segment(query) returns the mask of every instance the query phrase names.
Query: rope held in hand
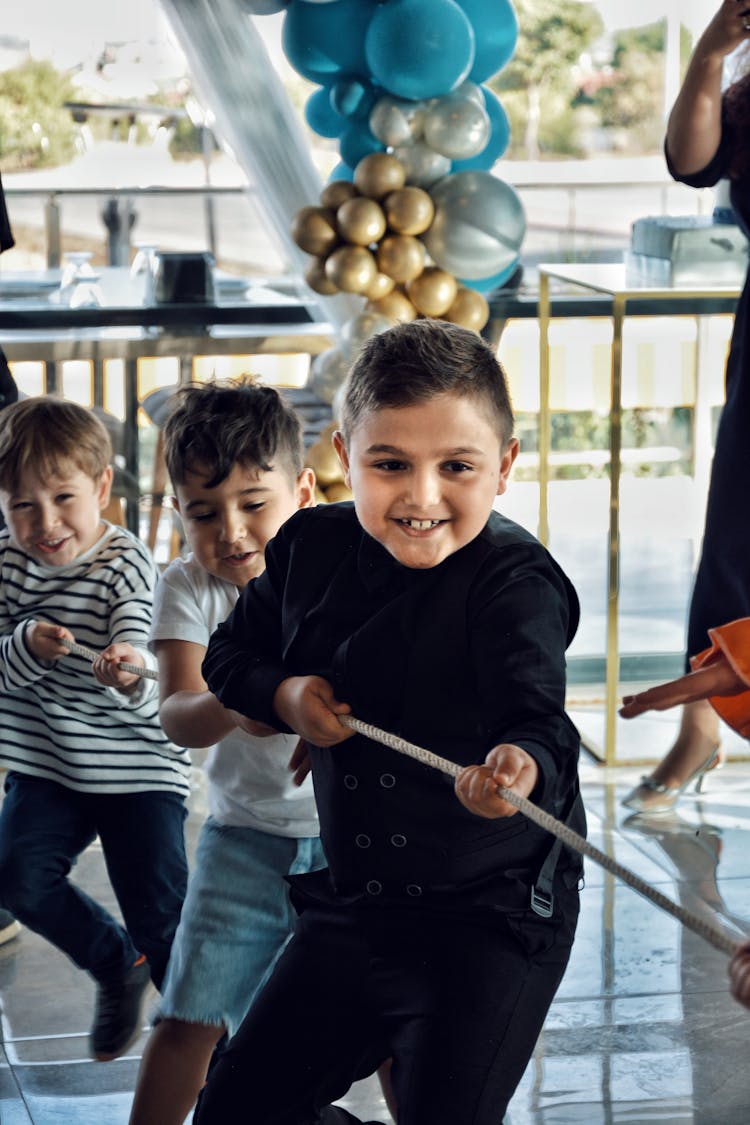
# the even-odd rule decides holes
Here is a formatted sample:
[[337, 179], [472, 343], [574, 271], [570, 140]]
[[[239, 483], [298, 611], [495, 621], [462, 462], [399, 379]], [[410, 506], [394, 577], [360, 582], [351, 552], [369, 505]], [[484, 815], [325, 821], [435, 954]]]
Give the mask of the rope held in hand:
[[[70, 651], [75, 654], [80, 655], [93, 662], [98, 658], [100, 654], [82, 645], [63, 638], [59, 642]], [[118, 662], [118, 667], [127, 672], [143, 678], [157, 679], [157, 672], [144, 666], [136, 665], [125, 662]]]
[[[730, 956], [736, 952], [740, 944], [711, 923], [675, 903], [631, 871], [597, 848], [566, 825], [535, 805], [526, 798], [499, 784], [496, 791], [501, 798], [511, 804], [534, 823], [561, 839], [563, 843], [591, 859], [656, 905], [660, 907], [720, 951]], [[338, 720], [345, 726], [364, 736], [454, 777], [461, 773], [462, 767], [454, 762], [349, 715], [341, 715]], [[71, 651], [92, 661], [96, 660], [99, 654], [77, 643], [64, 639], [60, 642]], [[157, 680], [157, 672], [147, 668], [123, 662], [118, 667], [133, 674]]]
[[[702, 918], [673, 901], [564, 824], [522, 796], [503, 786], [497, 785], [498, 795], [521, 812], [530, 820], [560, 839], [567, 845], [590, 858], [693, 931], [720, 951], [730, 956], [736, 952], [740, 944], [706, 919]], [[348, 715], [339, 715], [339, 720], [343, 725], [373, 740], [455, 777], [462, 771], [462, 767], [425, 749]]]

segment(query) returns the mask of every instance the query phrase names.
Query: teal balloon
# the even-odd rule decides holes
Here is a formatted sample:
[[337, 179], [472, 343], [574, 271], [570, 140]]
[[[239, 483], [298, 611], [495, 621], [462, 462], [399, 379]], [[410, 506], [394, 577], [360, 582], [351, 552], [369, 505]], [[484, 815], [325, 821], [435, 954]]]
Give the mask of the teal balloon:
[[484, 294], [502, 286], [511, 278], [518, 268], [521, 259], [517, 255], [504, 269], [489, 277], [476, 279], [467, 279], [461, 278], [457, 279], [461, 285], [475, 290]]
[[464, 171], [448, 175], [434, 186], [430, 193], [435, 205], [435, 214], [432, 224], [422, 239], [434, 263], [459, 278], [480, 279], [491, 277], [507, 268], [518, 254], [526, 229], [525, 214], [520, 200], [512, 187], [486, 171]]
[[363, 157], [375, 152], [381, 152], [385, 150], [385, 146], [372, 134], [366, 121], [355, 121], [348, 122], [339, 139], [339, 151], [343, 162], [351, 167], [355, 167]]
[[[468, 76], [473, 82], [480, 84], [499, 72], [512, 58], [518, 40], [518, 22], [514, 8], [510, 0], [455, 0], [467, 16], [474, 32], [476, 46], [474, 60]], [[564, 9], [559, 17], [564, 20]]]
[[338, 138], [347, 124], [346, 118], [337, 113], [331, 103], [330, 90], [326, 87], [321, 87], [310, 95], [305, 105], [304, 114], [306, 122], [312, 131], [321, 137], [330, 138]]
[[423, 98], [437, 97], [448, 93], [468, 77], [475, 57], [475, 37], [469, 20], [455, 0], [389, 0], [374, 9], [365, 40], [366, 58], [375, 81], [387, 92], [399, 97], [417, 101]]
[[356, 79], [342, 78], [333, 85], [330, 91], [330, 102], [335, 112], [345, 118], [360, 120], [368, 117], [379, 95], [370, 84]]
[[359, 0], [332, 0], [328, 3], [314, 3], [309, 0], [292, 0], [286, 12], [282, 30], [282, 46], [288, 62], [299, 74], [317, 84], [329, 86], [342, 76], [368, 78], [369, 70], [365, 55], [365, 35], [371, 20], [372, 6]]
[[327, 183], [331, 183], [338, 180], [343, 180], [354, 183], [354, 168], [343, 162], [339, 162], [332, 170], [327, 179]]
[[490, 136], [486, 146], [481, 152], [470, 158], [452, 163], [452, 172], [475, 170], [484, 170], [489, 171], [506, 150], [510, 139], [510, 124], [506, 113], [502, 105], [492, 90], [487, 87], [480, 87], [484, 96], [485, 106], [490, 122]]
[[274, 14], [280, 12], [288, 6], [290, 0], [242, 0], [242, 7], [251, 14], [260, 15]]

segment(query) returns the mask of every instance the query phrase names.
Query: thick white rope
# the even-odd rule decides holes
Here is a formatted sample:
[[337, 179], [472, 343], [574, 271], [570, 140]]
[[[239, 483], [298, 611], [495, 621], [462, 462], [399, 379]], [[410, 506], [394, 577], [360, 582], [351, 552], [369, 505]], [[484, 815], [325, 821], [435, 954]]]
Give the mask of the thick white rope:
[[[59, 642], [71, 652], [84, 657], [92, 662], [96, 660], [100, 654], [82, 645], [63, 638]], [[118, 667], [122, 670], [140, 677], [157, 680], [158, 676], [156, 671], [143, 666], [131, 664], [126, 662], [119, 662]]]
[[[625, 867], [597, 848], [567, 826], [522, 796], [499, 784], [497, 790], [499, 796], [515, 807], [534, 823], [548, 831], [578, 852], [587, 856], [655, 904], [678, 919], [683, 925], [703, 938], [718, 950], [731, 956], [741, 945], [712, 923], [677, 904]], [[345, 726], [371, 739], [454, 777], [462, 771], [463, 767], [418, 746], [348, 715], [341, 715], [338, 720]]]
[[[515, 807], [534, 823], [546, 830], [580, 853], [587, 856], [652, 902], [670, 914], [717, 949], [731, 956], [739, 947], [740, 943], [730, 937], [707, 920], [680, 906], [625, 867], [597, 848], [566, 825], [528, 800], [503, 786], [497, 785], [498, 796]], [[349, 715], [341, 715], [338, 720], [345, 726], [375, 741], [454, 777], [464, 768], [454, 762]], [[93, 662], [100, 654], [77, 643], [64, 639], [60, 642], [71, 651], [85, 657]], [[118, 667], [138, 676], [157, 679], [157, 673], [151, 669], [122, 662]]]

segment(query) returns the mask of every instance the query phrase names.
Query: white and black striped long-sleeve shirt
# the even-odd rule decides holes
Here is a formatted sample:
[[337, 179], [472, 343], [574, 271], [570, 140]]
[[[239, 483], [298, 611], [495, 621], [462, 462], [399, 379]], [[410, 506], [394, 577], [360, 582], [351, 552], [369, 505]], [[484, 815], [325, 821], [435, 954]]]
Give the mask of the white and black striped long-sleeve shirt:
[[67, 566], [45, 566], [12, 544], [7, 531], [0, 532], [0, 767], [48, 779], [82, 792], [123, 793], [162, 790], [188, 794], [190, 769], [188, 752], [168, 741], [159, 724], [156, 682], [142, 677], [134, 694], [129, 696], [98, 684], [87, 658], [72, 653], [55, 662], [38, 661], [24, 639], [31, 620], [42, 620], [68, 627], [78, 643], [98, 652], [113, 642], [126, 642], [136, 647], [152, 669], [155, 657], [146, 649], [157, 570], [148, 550], [136, 537], [122, 528], [106, 524], [103, 536], [93, 547]]

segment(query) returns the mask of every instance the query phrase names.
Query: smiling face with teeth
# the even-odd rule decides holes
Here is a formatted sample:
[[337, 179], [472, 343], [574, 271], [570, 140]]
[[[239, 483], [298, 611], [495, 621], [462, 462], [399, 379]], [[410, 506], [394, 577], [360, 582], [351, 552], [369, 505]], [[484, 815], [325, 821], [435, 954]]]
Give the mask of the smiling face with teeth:
[[356, 511], [362, 527], [406, 567], [433, 568], [474, 539], [487, 522], [495, 497], [505, 492], [509, 475], [519, 448], [514, 438], [503, 445], [497, 429], [478, 398], [448, 392], [409, 405], [372, 409], [360, 417], [347, 439], [339, 432], [333, 440], [353, 494]]
[[0, 503], [12, 540], [17, 545], [38, 561], [51, 566], [67, 565], [90, 549], [103, 534], [101, 511], [108, 503], [112, 480], [112, 470], [109, 466], [95, 479], [73, 464], [62, 464], [58, 473], [43, 481], [28, 469], [20, 473], [16, 486], [10, 491], [0, 490]]
[[186, 471], [184, 480], [175, 486], [175, 504], [181, 516], [188, 544], [199, 564], [211, 574], [241, 588], [264, 570], [264, 548], [281, 526], [298, 508], [312, 505], [314, 497], [314, 477], [311, 469], [305, 469], [294, 479], [286, 468], [264, 470], [256, 466], [237, 463], [219, 484], [208, 485], [215, 475], [213, 470], [203, 472], [197, 464], [192, 471]]

